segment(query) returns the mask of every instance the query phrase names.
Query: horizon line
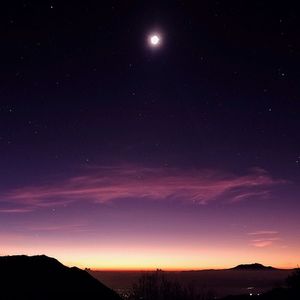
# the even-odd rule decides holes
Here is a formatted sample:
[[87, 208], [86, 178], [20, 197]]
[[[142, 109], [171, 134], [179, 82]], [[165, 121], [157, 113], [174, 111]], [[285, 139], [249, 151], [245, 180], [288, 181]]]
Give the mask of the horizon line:
[[[239, 264], [232, 267], [223, 267], [201, 268], [101, 268], [95, 267], [97, 268], [89, 267], [83, 267], [84, 270], [99, 272], [97, 271], [108, 272], [153, 272], [157, 271], [168, 272], [172, 272], [203, 271], [216, 271], [229, 270], [233, 269], [238, 266], [243, 265], [247, 265], [256, 264], [254, 263], [248, 263], [242, 264], [244, 263], [240, 264]], [[261, 264], [265, 267], [271, 267], [278, 270], [292, 270], [297, 269], [297, 265], [294, 267], [290, 267], [284, 266], [286, 267], [268, 266]]]

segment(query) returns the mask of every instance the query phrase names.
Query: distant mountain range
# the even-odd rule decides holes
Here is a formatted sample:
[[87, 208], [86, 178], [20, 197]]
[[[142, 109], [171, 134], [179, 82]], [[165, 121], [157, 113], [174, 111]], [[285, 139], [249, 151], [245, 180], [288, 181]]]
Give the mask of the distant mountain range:
[[261, 264], [257, 263], [252, 263], [254, 264], [241, 264], [235, 267], [230, 269], [231, 270], [252, 270], [256, 271], [265, 270], [279, 270], [270, 266], [265, 266]]
[[85, 271], [75, 267], [69, 268], [65, 266], [55, 259], [43, 255], [41, 256], [8, 256], [0, 257], [0, 298], [6, 300], [29, 299], [27, 300], [48, 299], [83, 299], [122, 300], [115, 292], [104, 285]]

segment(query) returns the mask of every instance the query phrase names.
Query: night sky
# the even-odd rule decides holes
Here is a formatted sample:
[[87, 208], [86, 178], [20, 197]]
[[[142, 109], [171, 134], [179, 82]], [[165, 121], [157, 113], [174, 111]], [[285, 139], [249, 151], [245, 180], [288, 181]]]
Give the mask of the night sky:
[[[299, 8], [287, 1], [152, 1], [8, 1], [1, 5], [0, 92], [0, 255], [43, 254], [56, 257], [66, 264], [103, 269], [191, 269], [232, 267], [236, 264], [258, 262], [279, 267], [296, 267], [300, 260], [300, 133], [300, 31]], [[150, 44], [152, 36], [157, 35], [158, 45]]]

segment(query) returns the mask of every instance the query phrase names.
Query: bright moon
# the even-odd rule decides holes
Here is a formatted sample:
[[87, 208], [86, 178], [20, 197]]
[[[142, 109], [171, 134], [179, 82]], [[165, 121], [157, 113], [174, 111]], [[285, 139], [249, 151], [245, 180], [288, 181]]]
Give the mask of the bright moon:
[[150, 45], [154, 47], [158, 46], [160, 44], [161, 38], [156, 34], [152, 35], [149, 37], [149, 39]]

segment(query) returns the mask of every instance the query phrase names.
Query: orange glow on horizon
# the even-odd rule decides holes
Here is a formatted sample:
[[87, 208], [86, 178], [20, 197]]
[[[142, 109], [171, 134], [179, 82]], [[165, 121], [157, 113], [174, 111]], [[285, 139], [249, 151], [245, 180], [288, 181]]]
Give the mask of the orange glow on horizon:
[[251, 256], [248, 249], [229, 248], [220, 250], [213, 248], [204, 251], [198, 248], [190, 249], [153, 248], [145, 249], [136, 247], [121, 250], [109, 248], [103, 249], [97, 247], [88, 249], [84, 247], [73, 248], [71, 247], [49, 247], [49, 245], [44, 246], [32, 248], [28, 247], [24, 247], [20, 253], [20, 247], [16, 246], [4, 247], [2, 251], [1, 255], [18, 255], [22, 254], [29, 255], [39, 255], [44, 254], [57, 259], [62, 263], [70, 267], [75, 266], [83, 269], [88, 268], [95, 271], [153, 271], [157, 269], [161, 269], [165, 271], [185, 271], [192, 270], [223, 269], [231, 268], [240, 264], [260, 263], [267, 266], [271, 266], [282, 269], [287, 269], [296, 268], [300, 260], [300, 256], [296, 249], [282, 256], [278, 250], [268, 251], [271, 249], [252, 249]]
[[[48, 252], [45, 255], [55, 258], [68, 267], [76, 266], [82, 269], [88, 268], [94, 271], [154, 271], [158, 269], [165, 271], [185, 271], [208, 270], [217, 270], [228, 269], [240, 264], [260, 263], [266, 266], [271, 266], [280, 269], [292, 269], [298, 267], [296, 261], [300, 261], [299, 256], [294, 258], [295, 263], [291, 262], [278, 264], [278, 260], [257, 259], [249, 260], [239, 260], [233, 255], [231, 259], [224, 259], [225, 263], [213, 263], [214, 259], [213, 258], [207, 259], [207, 262], [200, 262], [195, 258], [188, 261], [185, 265], [182, 261], [178, 261], [173, 264], [166, 262], [164, 264], [164, 257], [154, 258], [145, 257], [143, 262], [142, 256], [138, 261], [133, 258], [131, 260], [121, 257], [117, 260], [111, 259], [104, 261], [104, 255], [99, 256], [99, 258], [94, 257], [89, 258], [87, 254], [86, 258], [75, 255], [71, 260], [69, 255]], [[28, 252], [22, 253], [14, 251], [10, 253], [5, 252], [0, 255], [41, 255], [45, 252]]]

